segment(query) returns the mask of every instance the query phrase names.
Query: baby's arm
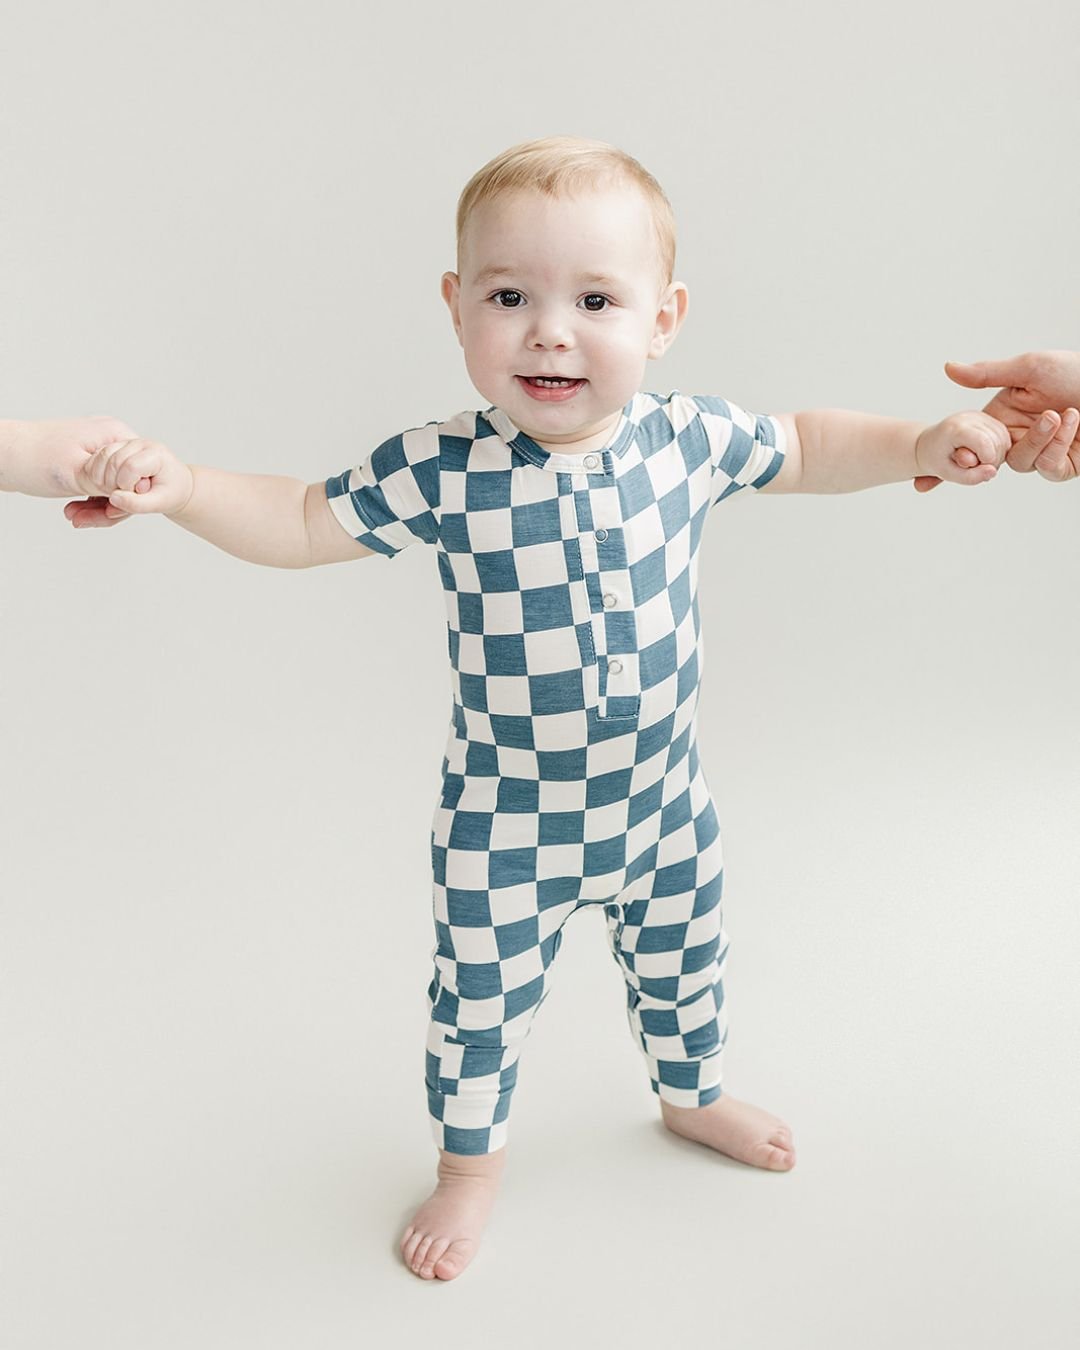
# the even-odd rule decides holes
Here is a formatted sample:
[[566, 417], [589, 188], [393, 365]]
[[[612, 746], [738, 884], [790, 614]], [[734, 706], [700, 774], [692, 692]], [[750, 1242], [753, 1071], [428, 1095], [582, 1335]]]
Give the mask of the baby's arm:
[[175, 523], [244, 561], [280, 568], [303, 568], [372, 555], [373, 551], [351, 539], [333, 516], [327, 502], [325, 484], [322, 480], [308, 485], [299, 480], [282, 476], [237, 474], [203, 466], [191, 466], [193, 490], [185, 506], [169, 516]]
[[[308, 484], [285, 476], [240, 474], [200, 465], [186, 465], [160, 443], [134, 439], [99, 451], [87, 464], [84, 475], [109, 497], [110, 504], [132, 514], [159, 513], [225, 551], [245, 561], [281, 568], [302, 568], [371, 555], [372, 551], [346, 535], [329, 509], [324, 482]], [[150, 479], [150, 491], [139, 493], [133, 489], [140, 477]]]
[[[821, 409], [778, 415], [787, 439], [785, 461], [780, 471], [761, 491], [816, 493], [844, 493], [911, 479], [930, 472], [959, 484], [972, 485], [992, 479], [1011, 444], [1006, 427], [981, 411], [957, 413], [933, 425], [843, 410]], [[965, 467], [964, 449], [973, 454], [974, 467]]]

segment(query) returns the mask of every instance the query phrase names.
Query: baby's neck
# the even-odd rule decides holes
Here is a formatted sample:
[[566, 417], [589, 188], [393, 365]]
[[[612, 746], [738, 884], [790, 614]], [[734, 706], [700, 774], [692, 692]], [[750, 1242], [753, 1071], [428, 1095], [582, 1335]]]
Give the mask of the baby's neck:
[[556, 442], [534, 436], [530, 437], [539, 445], [550, 453], [579, 457], [603, 448], [608, 444], [619, 421], [618, 414], [608, 425], [591, 435], [578, 440], [563, 442]]

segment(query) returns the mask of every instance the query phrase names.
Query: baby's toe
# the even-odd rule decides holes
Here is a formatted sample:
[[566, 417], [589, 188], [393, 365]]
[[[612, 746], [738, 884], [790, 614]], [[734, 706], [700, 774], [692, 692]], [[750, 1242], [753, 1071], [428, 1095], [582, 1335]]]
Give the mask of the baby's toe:
[[426, 1252], [420, 1272], [422, 1278], [428, 1279], [436, 1277], [436, 1265], [450, 1244], [450, 1238], [434, 1238]]
[[418, 1274], [422, 1274], [422, 1269], [427, 1252], [433, 1241], [433, 1236], [429, 1234], [423, 1236], [413, 1253], [409, 1263], [413, 1271]]
[[454, 1279], [465, 1267], [469, 1263], [476, 1245], [467, 1239], [459, 1239], [450, 1243], [444, 1255], [435, 1263], [434, 1272], [437, 1278], [444, 1280]]
[[412, 1266], [412, 1256], [423, 1237], [422, 1233], [410, 1225], [403, 1234], [400, 1244], [400, 1250], [405, 1264]]
[[769, 1141], [759, 1146], [760, 1165], [772, 1170], [788, 1170], [794, 1165], [795, 1159], [794, 1149], [790, 1141], [782, 1136], [774, 1135]]

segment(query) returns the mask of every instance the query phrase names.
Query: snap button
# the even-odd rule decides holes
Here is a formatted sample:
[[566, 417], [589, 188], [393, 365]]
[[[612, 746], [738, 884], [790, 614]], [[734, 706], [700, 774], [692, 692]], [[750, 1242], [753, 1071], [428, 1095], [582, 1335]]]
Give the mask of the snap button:
[[583, 462], [585, 467], [591, 469], [596, 467], [599, 462], [598, 458], [594, 455], [585, 455]]
[[617, 599], [615, 595], [610, 593], [605, 593], [602, 598], [602, 603], [605, 608], [610, 608], [616, 605]]
[[617, 659], [613, 659], [608, 662], [608, 672], [617, 675], [623, 670], [622, 663]]
[[596, 531], [595, 534], [597, 541], [604, 542], [608, 537], [608, 530], [601, 528]]

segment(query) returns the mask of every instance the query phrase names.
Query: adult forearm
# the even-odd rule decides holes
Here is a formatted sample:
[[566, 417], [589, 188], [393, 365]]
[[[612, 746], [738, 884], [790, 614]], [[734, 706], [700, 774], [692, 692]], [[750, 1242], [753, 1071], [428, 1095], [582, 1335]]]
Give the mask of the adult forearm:
[[28, 475], [25, 466], [25, 423], [13, 420], [0, 420], [0, 491], [27, 492], [31, 495], [48, 495], [38, 490], [45, 485], [45, 475]]
[[302, 568], [311, 565], [304, 506], [307, 484], [296, 479], [273, 475], [253, 475], [233, 473], [211, 467], [191, 465], [194, 486], [187, 504], [168, 518], [221, 549], [245, 561], [279, 568]]
[[819, 409], [797, 414], [796, 419], [802, 453], [802, 472], [799, 491], [806, 493], [845, 493], [915, 478], [919, 471], [915, 456], [916, 439], [926, 424], [843, 410]]
[[136, 433], [123, 421], [109, 415], [91, 415], [71, 418], [0, 421], [0, 490], [47, 498], [92, 495], [92, 486], [85, 481], [83, 472], [91, 455], [104, 446], [136, 438]]

